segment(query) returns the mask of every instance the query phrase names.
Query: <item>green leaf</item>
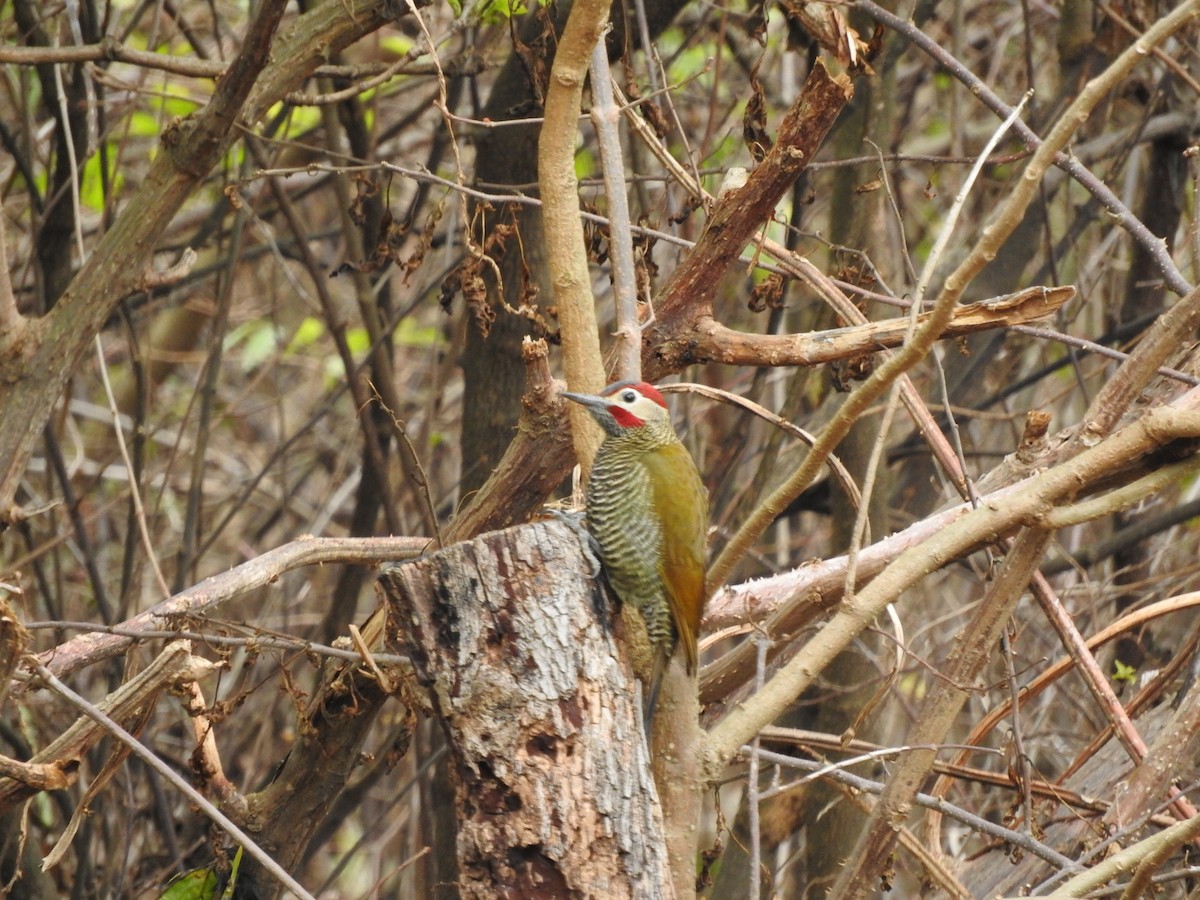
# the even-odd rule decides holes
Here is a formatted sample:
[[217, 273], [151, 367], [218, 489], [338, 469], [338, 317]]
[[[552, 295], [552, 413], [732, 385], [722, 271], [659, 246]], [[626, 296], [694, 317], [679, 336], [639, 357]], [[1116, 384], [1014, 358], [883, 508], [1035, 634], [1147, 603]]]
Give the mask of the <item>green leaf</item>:
[[[413, 41], [401, 32], [391, 32], [382, 36], [380, 43], [382, 49], [399, 57], [403, 57], [407, 55], [414, 45]], [[456, 15], [461, 15], [461, 0], [450, 0], [450, 4]]]
[[161, 131], [158, 116], [142, 110], [135, 110], [129, 120], [129, 132], [131, 136], [147, 138], [157, 137]]
[[[288, 110], [287, 121], [279, 138], [293, 140], [298, 139], [306, 135], [321, 125], [321, 113], [319, 108], [291, 106]], [[270, 109], [269, 116], [277, 115], [284, 107], [284, 103], [277, 103]]]
[[577, 180], [583, 180], [594, 174], [597, 170], [596, 162], [592, 154], [585, 149], [581, 149], [575, 156], [575, 171]]
[[1135, 667], [1127, 665], [1118, 660], [1114, 660], [1114, 673], [1112, 676], [1113, 680], [1119, 682], [1134, 683], [1137, 679], [1137, 671]]
[[236, 348], [240, 348], [240, 363], [243, 373], [254, 369], [277, 352], [279, 345], [279, 335], [274, 325], [262, 319], [255, 319], [242, 324], [229, 332], [224, 341], [224, 350], [228, 352]]
[[365, 328], [361, 327], [347, 329], [346, 336], [346, 342], [351, 352], [356, 355], [364, 353], [370, 348], [370, 338]]
[[442, 342], [442, 332], [434, 326], [420, 326], [411, 319], [402, 319], [394, 332], [394, 337], [397, 343], [407, 347], [424, 349], [439, 346]]
[[215, 871], [211, 868], [190, 871], [172, 881], [160, 896], [160, 900], [211, 900], [217, 896], [221, 884]]
[[163, 97], [161, 108], [167, 119], [186, 116], [190, 114], [203, 105], [203, 101], [193, 96], [182, 86], [168, 83], [162, 89], [168, 96]]
[[240, 869], [240, 864], [243, 858], [244, 848], [239, 845], [231, 865], [231, 873], [228, 882], [222, 895], [222, 900], [232, 900], [235, 890]]
[[477, 8], [479, 18], [482, 23], [488, 25], [494, 25], [503, 23], [516, 16], [524, 15], [528, 11], [528, 7], [524, 0], [483, 0]]
[[[103, 211], [105, 195], [104, 193], [100, 153], [97, 153], [87, 159], [84, 165], [80, 186], [80, 199], [83, 204], [92, 210]], [[124, 183], [119, 171], [114, 171], [110, 177], [109, 186], [110, 193], [116, 194]], [[115, 162], [115, 149], [110, 144], [108, 156], [110, 163]]]
[[275, 328], [265, 323], [263, 327], [253, 330], [248, 336], [242, 349], [241, 362], [243, 371], [248, 371], [257, 367], [275, 354], [277, 350], [277, 336]]
[[305, 318], [295, 332], [287, 348], [287, 353], [293, 353], [308, 347], [320, 339], [325, 333], [325, 328], [323, 320], [311, 316]]

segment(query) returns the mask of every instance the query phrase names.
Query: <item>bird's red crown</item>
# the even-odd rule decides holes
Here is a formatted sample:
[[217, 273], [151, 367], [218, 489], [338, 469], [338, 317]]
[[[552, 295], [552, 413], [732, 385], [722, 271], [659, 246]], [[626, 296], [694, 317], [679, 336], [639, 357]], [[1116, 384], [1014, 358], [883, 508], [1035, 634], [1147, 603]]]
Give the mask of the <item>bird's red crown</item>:
[[635, 391], [643, 397], [654, 402], [665, 410], [667, 406], [662, 395], [654, 386], [644, 382], [622, 381], [611, 384], [603, 390], [602, 396], [611, 397], [618, 401], [609, 406], [608, 411], [622, 428], [632, 428], [641, 427], [646, 424], [645, 420], [633, 413], [624, 402], [621, 392], [625, 390]]

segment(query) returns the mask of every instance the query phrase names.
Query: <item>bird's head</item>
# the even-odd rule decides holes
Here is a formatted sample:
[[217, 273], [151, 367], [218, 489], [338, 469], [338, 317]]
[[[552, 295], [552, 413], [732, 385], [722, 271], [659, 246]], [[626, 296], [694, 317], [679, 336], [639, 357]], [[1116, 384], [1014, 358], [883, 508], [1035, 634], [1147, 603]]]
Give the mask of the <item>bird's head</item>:
[[669, 422], [669, 413], [661, 393], [652, 385], [642, 382], [621, 381], [610, 385], [597, 395], [563, 392], [562, 396], [584, 406], [608, 434], [615, 436], [656, 423]]

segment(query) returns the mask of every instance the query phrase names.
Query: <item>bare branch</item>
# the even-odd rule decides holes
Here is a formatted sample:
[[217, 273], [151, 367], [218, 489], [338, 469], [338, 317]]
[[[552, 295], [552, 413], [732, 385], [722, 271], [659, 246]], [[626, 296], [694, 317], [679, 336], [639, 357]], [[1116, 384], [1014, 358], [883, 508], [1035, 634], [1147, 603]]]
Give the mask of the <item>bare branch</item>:
[[[578, 185], [574, 165], [577, 122], [581, 113], [583, 86], [592, 52], [603, 33], [608, 17], [608, 3], [592, 0], [573, 5], [554, 57], [544, 111], [545, 120], [538, 142], [538, 171], [548, 269], [558, 309], [568, 387], [595, 393], [606, 381], [599, 345], [595, 309], [583, 230], [578, 207]], [[568, 413], [577, 458], [586, 473], [602, 437], [587, 411], [572, 403]]]
[[384, 561], [405, 559], [421, 553], [429, 543], [423, 538], [319, 538], [307, 537], [276, 548], [223, 573], [208, 578], [122, 623], [123, 633], [83, 634], [43, 654], [41, 660], [54, 674], [67, 675], [83, 667], [124, 652], [134, 641], [128, 634], [142, 629], [161, 630], [184, 618], [213, 609], [247, 591], [274, 583], [284, 573], [304, 566], [334, 563], [374, 565]]

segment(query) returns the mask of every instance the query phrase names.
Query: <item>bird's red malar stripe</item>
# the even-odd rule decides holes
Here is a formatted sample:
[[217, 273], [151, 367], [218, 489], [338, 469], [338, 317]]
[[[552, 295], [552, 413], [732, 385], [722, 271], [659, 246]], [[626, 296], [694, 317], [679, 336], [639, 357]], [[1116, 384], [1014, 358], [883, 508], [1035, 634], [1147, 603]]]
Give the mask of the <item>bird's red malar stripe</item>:
[[608, 408], [610, 412], [619, 425], [624, 428], [630, 428], [643, 427], [645, 422], [621, 406], [613, 405]]

